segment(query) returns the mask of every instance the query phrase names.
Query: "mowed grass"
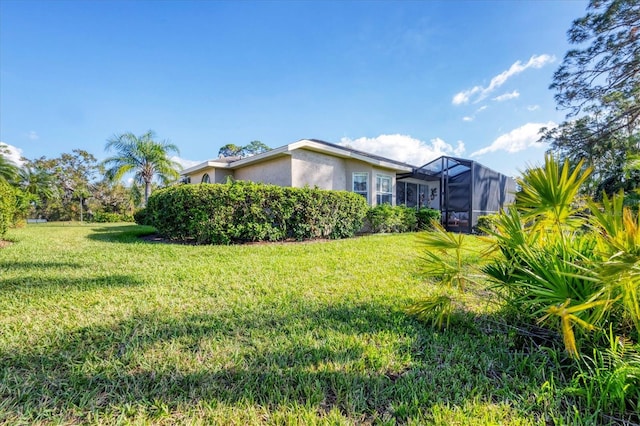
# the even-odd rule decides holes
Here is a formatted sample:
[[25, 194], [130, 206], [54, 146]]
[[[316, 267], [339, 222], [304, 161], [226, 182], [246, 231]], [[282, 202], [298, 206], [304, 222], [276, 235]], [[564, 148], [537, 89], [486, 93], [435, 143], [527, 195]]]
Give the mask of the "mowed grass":
[[[0, 250], [0, 422], [7, 424], [406, 424], [540, 424], [562, 413], [553, 390], [553, 365], [546, 352], [519, 349], [509, 328], [502, 324], [498, 306], [481, 287], [471, 289], [462, 306], [464, 313], [445, 331], [431, 329], [403, 312], [405, 305], [440, 290], [421, 274], [419, 234], [377, 235], [337, 241], [229, 246], [197, 246], [149, 243], [137, 238], [152, 229], [133, 225], [90, 225], [46, 224], [12, 230], [8, 235], [15, 243]], [[470, 265], [481, 263], [479, 254], [469, 254]]]

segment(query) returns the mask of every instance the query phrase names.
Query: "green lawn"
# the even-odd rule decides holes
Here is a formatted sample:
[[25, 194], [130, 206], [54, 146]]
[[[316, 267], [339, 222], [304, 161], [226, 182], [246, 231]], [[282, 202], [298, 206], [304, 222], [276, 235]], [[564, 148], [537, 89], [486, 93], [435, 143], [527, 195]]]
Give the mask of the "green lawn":
[[[540, 424], [556, 416], [567, 416], [555, 389], [553, 363], [548, 351], [521, 349], [500, 316], [499, 307], [482, 288], [471, 289], [464, 306], [468, 313], [460, 317], [448, 331], [435, 331], [403, 313], [404, 307], [437, 289], [421, 275], [419, 234], [378, 235], [338, 241], [230, 246], [196, 246], [149, 243], [137, 238], [151, 229], [132, 225], [92, 225], [46, 224], [9, 231], [13, 244], [0, 250], [0, 422], [10, 424], [56, 423], [213, 424]], [[475, 254], [470, 261], [476, 265], [480, 258]]]

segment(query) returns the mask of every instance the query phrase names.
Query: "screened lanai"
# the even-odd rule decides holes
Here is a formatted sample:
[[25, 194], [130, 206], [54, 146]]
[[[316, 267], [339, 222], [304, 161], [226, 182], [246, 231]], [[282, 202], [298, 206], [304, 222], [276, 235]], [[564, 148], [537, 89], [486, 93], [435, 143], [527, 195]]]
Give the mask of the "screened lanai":
[[498, 212], [502, 208], [514, 201], [516, 185], [513, 179], [490, 169], [474, 161], [451, 157], [443, 156], [405, 174], [397, 176], [396, 189], [396, 202], [411, 207], [430, 207], [441, 211], [442, 223], [445, 228], [452, 231], [471, 233], [478, 221], [478, 217]]

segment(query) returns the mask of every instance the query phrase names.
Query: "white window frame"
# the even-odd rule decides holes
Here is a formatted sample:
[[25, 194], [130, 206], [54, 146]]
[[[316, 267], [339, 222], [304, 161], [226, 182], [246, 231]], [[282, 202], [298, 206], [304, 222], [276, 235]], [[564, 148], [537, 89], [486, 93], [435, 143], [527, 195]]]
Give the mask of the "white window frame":
[[[209, 174], [207, 173], [205, 173], [202, 178], [201, 183], [211, 183]], [[206, 178], [206, 182], [205, 180]]]
[[[352, 172], [352, 191], [363, 196], [369, 204], [369, 172]], [[362, 190], [356, 190], [356, 177], [363, 177], [365, 178], [364, 182], [366, 187], [364, 191]], [[362, 183], [361, 181], [357, 183]]]
[[[380, 205], [386, 203], [386, 201], [382, 202], [383, 197], [389, 197], [388, 205], [393, 205], [393, 180], [391, 176], [382, 174], [376, 174], [376, 205]], [[388, 191], [382, 191], [382, 179], [387, 179], [389, 184], [388, 187]]]

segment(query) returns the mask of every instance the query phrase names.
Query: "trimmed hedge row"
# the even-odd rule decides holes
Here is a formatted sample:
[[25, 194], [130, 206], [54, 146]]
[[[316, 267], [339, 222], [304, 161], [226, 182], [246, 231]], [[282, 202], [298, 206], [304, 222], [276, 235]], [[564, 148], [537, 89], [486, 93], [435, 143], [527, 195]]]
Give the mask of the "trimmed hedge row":
[[227, 244], [235, 242], [298, 240], [318, 238], [343, 238], [352, 236], [361, 229], [368, 208], [365, 199], [358, 194], [342, 191], [333, 191], [305, 188], [294, 188], [238, 181], [228, 184], [212, 184], [182, 185], [165, 188], [154, 192], [149, 199], [146, 209], [135, 213], [136, 223], [154, 226], [163, 237], [179, 241], [193, 241], [199, 244]]
[[125, 214], [102, 212], [95, 212], [90, 220], [97, 223], [106, 223], [129, 222], [134, 222], [134, 216], [129, 214]]
[[388, 204], [383, 204], [369, 209], [366, 218], [366, 225], [368, 230], [374, 233], [380, 233], [409, 232], [419, 230], [427, 230], [433, 228], [433, 221], [439, 221], [440, 217], [440, 211], [428, 208], [417, 209], [404, 206], [392, 206]]

